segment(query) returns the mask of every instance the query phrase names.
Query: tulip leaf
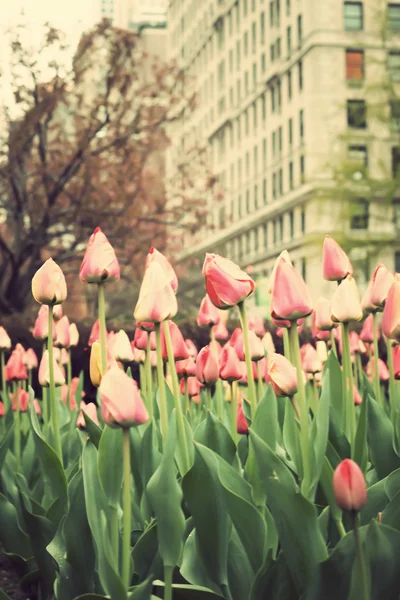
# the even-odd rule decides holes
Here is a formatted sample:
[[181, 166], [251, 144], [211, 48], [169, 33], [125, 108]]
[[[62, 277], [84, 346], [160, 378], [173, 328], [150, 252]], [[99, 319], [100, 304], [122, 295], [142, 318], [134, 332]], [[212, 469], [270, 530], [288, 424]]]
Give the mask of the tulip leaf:
[[15, 506], [0, 492], [0, 512], [1, 516], [0, 539], [1, 542], [7, 552], [15, 554], [22, 558], [27, 559], [33, 556], [33, 553], [29, 536], [22, 529], [19, 522]]
[[142, 438], [138, 428], [136, 427], [132, 427], [129, 429], [130, 437], [130, 441], [131, 469], [134, 482], [134, 487], [136, 496], [139, 501], [143, 492], [143, 488], [141, 475], [140, 468], [140, 454], [141, 450]]
[[98, 474], [101, 486], [104, 492], [110, 506], [114, 508], [119, 507], [120, 503], [123, 474], [122, 448], [123, 438], [123, 433], [121, 428], [111, 428], [106, 425], [103, 429], [98, 448]]
[[128, 594], [128, 600], [148, 600], [153, 597], [151, 595], [153, 584], [154, 586], [153, 580], [154, 578], [152, 574], [145, 580], [138, 585], [134, 587], [129, 589]]
[[312, 472], [313, 478], [311, 488], [311, 498], [315, 496], [315, 491], [321, 475], [327, 447], [329, 428], [329, 421], [330, 401], [329, 388], [326, 382], [329, 377], [329, 369], [324, 375], [322, 390], [316, 414], [313, 420], [311, 430], [311, 449], [314, 458]]
[[86, 593], [88, 594], [85, 594], [75, 597], [74, 600], [109, 600], [109, 596], [99, 595], [101, 594], [90, 593]]
[[14, 428], [14, 424], [12, 425], [6, 429], [6, 432], [3, 437], [1, 441], [0, 448], [0, 473], [2, 468], [5, 461], [6, 456], [12, 440], [13, 440]]
[[377, 472], [379, 479], [382, 479], [400, 467], [400, 459], [396, 454], [393, 447], [393, 427], [391, 421], [382, 407], [368, 394], [368, 434], [367, 434], [370, 451], [371, 460]]
[[165, 566], [173, 568], [177, 565], [183, 549], [183, 538], [185, 530], [185, 518], [181, 507], [182, 499], [182, 491], [177, 479], [177, 472], [174, 457], [176, 438], [176, 413], [174, 409], [170, 422], [162, 459], [160, 464], [148, 483], [146, 491], [157, 520], [157, 531], [159, 546], [159, 552]]
[[229, 590], [224, 589], [224, 593], [232, 598], [232, 600], [241, 600], [248, 597], [254, 576], [254, 572], [251, 566], [248, 556], [234, 526], [232, 529], [228, 550], [228, 572]]
[[[369, 568], [371, 580], [371, 598], [385, 598], [385, 600], [398, 600], [400, 585], [400, 571], [398, 563], [398, 557], [400, 554], [400, 532], [384, 524], [379, 524], [373, 520], [368, 528], [367, 538], [364, 544], [367, 561], [369, 562]], [[359, 584], [358, 591], [362, 588]]]
[[320, 483], [325, 496], [330, 508], [331, 517], [335, 520], [340, 520], [342, 516], [342, 512], [337, 505], [333, 487], [333, 477], [334, 471], [327, 457], [325, 455], [322, 467], [320, 479]]
[[289, 399], [286, 397], [285, 406], [285, 412], [283, 428], [283, 442], [286, 450], [296, 470], [296, 473], [300, 476], [302, 473], [302, 460], [300, 440], [300, 432], [296, 420], [294, 409]]
[[324, 386], [328, 388], [328, 394], [332, 408], [335, 415], [335, 419], [337, 423], [342, 423], [343, 410], [342, 401], [343, 396], [342, 391], [342, 372], [337, 358], [334, 352], [331, 351], [326, 362], [324, 370]]
[[284, 553], [281, 551], [276, 561], [273, 561], [271, 555], [267, 556], [262, 567], [253, 582], [252, 588], [249, 596], [249, 600], [281, 600], [298, 600], [298, 594], [296, 590], [290, 573], [287, 566]]
[[98, 448], [101, 439], [102, 431], [100, 427], [96, 424], [94, 422], [87, 413], [83, 410], [83, 414], [85, 421], [85, 428], [91, 442]]
[[367, 493], [367, 502], [360, 512], [360, 518], [361, 524], [367, 524], [381, 512], [385, 509], [389, 502], [388, 496], [385, 489], [387, 477], [368, 488]]
[[0, 600], [12, 600], [1, 587], [0, 590]]
[[226, 428], [216, 416], [208, 410], [207, 412], [207, 416], [199, 425], [194, 433], [194, 441], [208, 447], [224, 459], [224, 460], [231, 465], [236, 455], [236, 446], [230, 434]]
[[[185, 416], [183, 416], [183, 423], [185, 431], [187, 446], [188, 453], [189, 457], [189, 464], [192, 465], [194, 456], [193, 441], [193, 431], [190, 425]], [[183, 445], [181, 442], [181, 436], [177, 433], [175, 453], [175, 457], [178, 467], [179, 472], [181, 475], [184, 474], [185, 466], [185, 461], [183, 453], [184, 451]]]
[[153, 573], [155, 577], [163, 575], [163, 565], [158, 550], [158, 544], [157, 525], [155, 520], [153, 520], [139, 538], [134, 547], [132, 552], [132, 556], [135, 573], [139, 575], [139, 580], [143, 580]]
[[183, 577], [193, 585], [203, 586], [212, 590], [217, 593], [219, 592], [218, 586], [211, 580], [207, 574], [205, 566], [204, 567], [198, 544], [196, 530], [192, 530], [188, 536], [185, 543], [180, 571]]
[[400, 490], [400, 469], [396, 469], [398, 470], [392, 472], [385, 480], [385, 491], [389, 499], [392, 500]]
[[[177, 584], [173, 583], [172, 586], [173, 592], [173, 596], [174, 600], [215, 600], [219, 599], [223, 600], [224, 596], [222, 596], [214, 591], [202, 586], [183, 584]], [[154, 587], [164, 588], [165, 585], [163, 581], [156, 580], [152, 582]]]
[[266, 482], [268, 482], [270, 478], [275, 478], [288, 490], [296, 490], [296, 484], [292, 474], [281, 459], [272, 451], [268, 444], [261, 439], [255, 432], [250, 429], [250, 446], [253, 448], [257, 463], [258, 463], [259, 473], [267, 494], [268, 494], [268, 486]]
[[275, 450], [278, 437], [278, 430], [280, 432], [278, 425], [278, 418], [277, 399], [272, 387], [271, 384], [269, 384], [258, 405], [253, 419], [252, 428], [260, 437], [263, 441], [267, 442], [271, 449]]
[[368, 401], [367, 395], [364, 390], [363, 400], [361, 404], [356, 433], [352, 459], [359, 465], [363, 472], [365, 472], [367, 467], [368, 457], [367, 432], [368, 424], [368, 411], [367, 413]]

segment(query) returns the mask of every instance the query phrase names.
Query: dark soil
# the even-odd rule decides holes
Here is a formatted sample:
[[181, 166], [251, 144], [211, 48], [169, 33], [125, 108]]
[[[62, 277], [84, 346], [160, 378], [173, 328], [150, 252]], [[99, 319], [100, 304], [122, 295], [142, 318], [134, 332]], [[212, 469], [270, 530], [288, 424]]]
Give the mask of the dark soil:
[[29, 600], [29, 596], [20, 590], [19, 585], [19, 579], [13, 568], [12, 564], [9, 560], [5, 555], [0, 553], [0, 589], [4, 591], [8, 595], [11, 600]]

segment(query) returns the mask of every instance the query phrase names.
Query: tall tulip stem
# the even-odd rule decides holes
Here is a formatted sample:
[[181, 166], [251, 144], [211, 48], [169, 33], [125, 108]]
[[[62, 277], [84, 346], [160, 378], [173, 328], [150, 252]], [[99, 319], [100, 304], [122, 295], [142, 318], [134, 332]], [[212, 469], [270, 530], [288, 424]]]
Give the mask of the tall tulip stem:
[[16, 460], [16, 472], [18, 472], [20, 468], [21, 454], [21, 418], [19, 397], [18, 390], [17, 382], [13, 381], [13, 392], [16, 406], [15, 413], [15, 420], [14, 443], [14, 452]]
[[334, 335], [333, 329], [330, 330], [330, 335], [331, 347], [336, 358], [337, 358], [337, 350], [336, 343]]
[[100, 336], [101, 360], [102, 372], [105, 373], [107, 366], [106, 341], [106, 328], [105, 305], [105, 296], [104, 287], [105, 287], [103, 283], [98, 283], [98, 312]]
[[237, 393], [235, 382], [230, 382], [231, 404], [231, 408], [232, 430], [232, 437], [236, 444], [238, 442], [237, 423], [238, 402], [238, 398]]
[[71, 391], [72, 371], [71, 352], [71, 348], [68, 348], [68, 354], [67, 373], [67, 377], [68, 393], [67, 397], [68, 401], [68, 407], [71, 411], [72, 406]]
[[160, 415], [160, 428], [163, 441], [165, 444], [168, 428], [168, 417], [165, 384], [163, 365], [161, 342], [161, 323], [155, 323], [156, 339], [157, 367], [159, 400], [160, 406], [159, 405]]
[[375, 370], [374, 377], [374, 381], [376, 400], [380, 405], [382, 401], [381, 398], [380, 388], [379, 367], [379, 358], [378, 335], [378, 323], [377, 321], [378, 313], [374, 311], [373, 316], [373, 334], [374, 342], [373, 340], [374, 354], [374, 366]]
[[244, 301], [241, 301], [238, 305], [243, 334], [245, 357], [248, 379], [248, 386], [249, 398], [251, 406], [252, 416], [253, 420], [255, 414], [257, 405], [255, 384], [253, 374], [252, 366], [251, 361], [249, 341], [248, 330], [248, 325], [247, 316], [245, 308]]
[[[222, 382], [219, 378], [216, 383], [216, 387], [215, 391], [217, 402], [217, 411], [218, 417], [221, 422], [223, 421], [224, 405], [224, 398]], [[214, 334], [213, 327], [210, 327], [210, 335], [211, 345], [212, 351], [217, 362], [219, 365], [219, 359], [216, 339]]]
[[[49, 409], [48, 402], [49, 400], [46, 387], [42, 387], [42, 392], [43, 414], [43, 421], [44, 425], [43, 426], [44, 432], [48, 432], [49, 416]], [[43, 355], [46, 350], [46, 341], [44, 341], [43, 344]]]
[[368, 576], [367, 572], [364, 552], [360, 536], [358, 514], [354, 510], [352, 513], [353, 528], [356, 548], [356, 552], [360, 566], [362, 586], [361, 595], [362, 600], [370, 600], [370, 594]]
[[164, 332], [166, 344], [168, 360], [171, 374], [177, 420], [179, 440], [182, 445], [182, 454], [184, 475], [190, 470], [190, 462], [186, 432], [180, 395], [180, 391], [174, 356], [173, 348], [169, 326], [169, 324], [166, 320], [164, 323]]
[[283, 328], [283, 341], [284, 355], [290, 362], [291, 360], [290, 345], [288, 328], [284, 327]]
[[263, 375], [261, 371], [260, 362], [261, 361], [257, 361], [256, 365], [257, 371], [257, 386], [258, 402], [260, 402], [263, 396], [264, 392]]
[[62, 453], [60, 432], [59, 428], [58, 411], [55, 386], [54, 373], [54, 363], [53, 340], [53, 313], [52, 306], [49, 306], [49, 310], [48, 315], [49, 315], [48, 326], [48, 343], [49, 365], [49, 379], [50, 409], [50, 416], [52, 424], [54, 440], [55, 450], [62, 464]]
[[352, 447], [354, 441], [356, 424], [355, 415], [355, 410], [353, 394], [353, 373], [351, 359], [349, 335], [349, 322], [342, 322], [342, 342], [343, 354], [342, 358], [343, 366], [343, 401], [344, 421], [346, 425], [345, 431]]
[[145, 367], [146, 382], [147, 396], [147, 405], [149, 413], [150, 419], [151, 421], [153, 417], [153, 394], [152, 383], [151, 360], [151, 350], [150, 333], [148, 333], [146, 350]]
[[130, 546], [131, 532], [131, 476], [130, 453], [130, 437], [129, 428], [124, 428], [123, 431], [123, 544], [122, 567], [122, 580], [127, 591], [129, 587], [131, 576], [131, 550]]
[[0, 353], [1, 372], [2, 384], [2, 398], [4, 405], [4, 406], [7, 410], [9, 406], [9, 400], [7, 392], [7, 384], [5, 374], [5, 355], [4, 350], [1, 350]]
[[393, 419], [396, 411], [396, 398], [395, 383], [394, 372], [393, 353], [392, 340], [388, 338], [386, 340], [387, 354], [387, 358], [389, 373], [389, 396], [391, 415]]
[[301, 447], [303, 463], [303, 475], [302, 490], [305, 497], [307, 497], [311, 484], [310, 464], [309, 455], [309, 445], [308, 424], [309, 418], [308, 409], [303, 378], [303, 374], [300, 355], [299, 336], [298, 338], [297, 321], [292, 321], [289, 332], [290, 340], [290, 348], [292, 361], [296, 368], [298, 385], [298, 390], [297, 397], [300, 415], [301, 443]]
[[164, 600], [172, 600], [173, 596], [172, 591], [173, 567], [168, 566], [164, 566], [164, 585], [165, 583], [164, 592]]

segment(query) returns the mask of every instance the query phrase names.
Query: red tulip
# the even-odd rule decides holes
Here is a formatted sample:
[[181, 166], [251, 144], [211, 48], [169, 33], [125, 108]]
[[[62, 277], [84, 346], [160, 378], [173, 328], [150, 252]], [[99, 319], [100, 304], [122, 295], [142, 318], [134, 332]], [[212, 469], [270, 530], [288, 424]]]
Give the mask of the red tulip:
[[[359, 335], [359, 337], [363, 342], [368, 343], [373, 343], [374, 339], [373, 326], [373, 321], [374, 317], [371, 313], [365, 320], [361, 331]], [[378, 327], [378, 329], [378, 340], [380, 336], [379, 329]]]
[[86, 429], [86, 422], [83, 413], [86, 413], [91, 420], [99, 427], [99, 423], [97, 413], [97, 409], [96, 405], [92, 402], [87, 404], [81, 401], [80, 407], [80, 411], [77, 420], [76, 424], [79, 429]]
[[190, 356], [186, 359], [176, 361], [176, 367], [177, 373], [179, 377], [184, 377], [195, 376], [196, 372], [196, 367], [194, 359]]
[[271, 384], [275, 393], [279, 397], [295, 395], [298, 386], [296, 369], [285, 356], [275, 353], [268, 356], [265, 367], [265, 382]]
[[124, 372], [116, 366], [111, 366], [103, 376], [101, 382], [99, 389], [101, 400], [101, 411], [103, 422], [113, 428], [120, 427], [125, 428], [142, 424], [148, 421], [149, 416], [146, 408], [141, 398], [137, 383]]
[[[146, 350], [147, 346], [148, 338], [149, 334], [147, 331], [136, 328], [134, 335], [134, 343], [137, 349]], [[156, 348], [152, 348], [153, 350]]]
[[234, 347], [227, 345], [222, 350], [219, 358], [220, 366], [219, 376], [223, 380], [231, 382], [240, 380], [242, 376], [242, 366], [236, 351]]
[[307, 286], [304, 280], [291, 264], [281, 260], [277, 266], [271, 300], [271, 316], [274, 318], [293, 321], [311, 314], [312, 310], [312, 303]]
[[323, 365], [318, 356], [317, 351], [311, 344], [306, 344], [301, 348], [305, 349], [303, 353], [302, 362], [303, 370], [307, 373], [315, 374], [322, 371]]
[[242, 403], [241, 401], [238, 405], [237, 417], [236, 424], [237, 433], [242, 434], [242, 435], [247, 434], [249, 430], [248, 423], [244, 414], [243, 409]]
[[212, 328], [213, 334], [216, 340], [220, 341], [224, 341], [228, 339], [229, 335], [228, 329], [227, 328], [223, 321], [220, 321], [219, 323]]
[[358, 321], [362, 319], [363, 315], [358, 288], [354, 279], [349, 275], [338, 285], [334, 293], [331, 304], [331, 309], [332, 313], [331, 317], [334, 322], [341, 322]]
[[[49, 307], [46, 305], [42, 305], [39, 310], [38, 315], [35, 322], [33, 332], [33, 336], [35, 339], [46, 340], [48, 337], [48, 333]], [[53, 321], [53, 341], [56, 336], [56, 329], [54, 319]]]
[[388, 294], [383, 312], [382, 323], [382, 331], [385, 336], [390, 339], [394, 339], [400, 342], [400, 281], [396, 278], [391, 287]]
[[0, 350], [10, 349], [11, 347], [11, 340], [3, 326], [0, 326]]
[[5, 407], [3, 402], [0, 402], [0, 417], [4, 417], [5, 415]]
[[210, 327], [216, 325], [220, 322], [221, 318], [218, 310], [211, 301], [207, 293], [202, 300], [197, 317], [197, 322], [198, 326], [203, 327]]
[[364, 476], [359, 466], [352, 459], [345, 459], [339, 464], [334, 473], [333, 480], [334, 491], [337, 505], [343, 510], [352, 511], [358, 511], [367, 503], [367, 491]]
[[62, 347], [67, 348], [70, 344], [70, 326], [69, 321], [67, 316], [63, 316], [56, 324], [56, 340], [55, 342], [58, 347]]
[[80, 269], [79, 276], [81, 281], [87, 283], [108, 283], [120, 280], [120, 267], [114, 249], [101, 229], [97, 227], [89, 239], [85, 254]]
[[325, 238], [323, 246], [323, 278], [329, 281], [340, 281], [353, 273], [353, 268], [347, 255], [336, 241], [328, 235]]
[[[49, 353], [46, 349], [42, 357], [39, 367], [38, 377], [40, 385], [43, 387], [49, 387], [50, 383], [49, 364]], [[53, 357], [54, 381], [56, 386], [62, 386], [65, 382], [65, 378], [59, 365], [54, 356]]]
[[195, 345], [193, 341], [189, 339], [185, 339], [185, 343], [186, 345], [190, 356], [195, 359], [197, 357], [198, 353], [197, 347]]
[[[173, 353], [175, 360], [183, 360], [189, 358], [189, 352], [182, 334], [178, 326], [174, 322], [169, 320], [168, 325], [170, 333], [172, 345]], [[161, 341], [162, 355], [164, 360], [168, 360], [167, 348], [165, 335], [163, 326], [161, 329]]]
[[70, 343], [70, 347], [74, 347], [78, 345], [79, 341], [79, 332], [75, 323], [71, 323], [69, 327]]
[[176, 297], [173, 289], [170, 284], [169, 280], [161, 265], [157, 261], [150, 262], [145, 272], [134, 313], [135, 320], [142, 321], [162, 322], [172, 318], [176, 315], [178, 307]]
[[98, 318], [94, 323], [91, 330], [88, 342], [88, 346], [92, 346], [94, 342], [100, 339], [100, 322]]
[[[193, 376], [191, 376], [187, 378], [188, 391], [188, 394], [190, 398], [196, 397], [199, 395], [200, 391], [200, 384], [197, 378]], [[185, 392], [185, 378], [180, 379], [180, 390], [183, 395]]]
[[15, 411], [17, 410], [17, 400], [18, 398], [18, 407], [20, 411], [21, 412], [25, 412], [28, 410], [29, 402], [29, 392], [26, 391], [21, 388], [18, 388], [17, 391], [17, 398], [16, 398], [15, 394], [11, 393], [10, 396], [12, 400], [12, 410]]
[[376, 268], [372, 278], [371, 295], [371, 302], [381, 311], [384, 307], [389, 290], [394, 281], [394, 277], [390, 271], [382, 264], [379, 264]]
[[218, 362], [210, 346], [209, 345], [202, 348], [199, 353], [197, 358], [196, 365], [196, 375], [198, 380], [205, 385], [211, 385], [217, 382], [219, 375], [219, 371]]
[[219, 255], [207, 253], [205, 259], [202, 272], [205, 277], [206, 286], [206, 290], [212, 302], [217, 308], [226, 309], [236, 305], [252, 294], [255, 288], [255, 283], [249, 275], [243, 271], [233, 262]]
[[255, 334], [261, 338], [265, 335], [266, 331], [265, 330], [264, 322], [262, 318], [256, 315], [252, 316], [248, 319], [248, 329], [254, 331]]
[[147, 255], [146, 260], [145, 269], [147, 269], [152, 262], [156, 262], [160, 265], [168, 280], [175, 294], [176, 294], [178, 287], [178, 280], [175, 272], [168, 259], [161, 253], [153, 247], [152, 247]]
[[54, 262], [52, 258], [49, 258], [35, 274], [32, 280], [32, 293], [36, 301], [41, 304], [53, 305], [62, 303], [67, 297], [67, 289], [64, 275], [60, 267]]
[[9, 358], [5, 367], [5, 376], [7, 381], [15, 381], [19, 380], [28, 379], [27, 371], [23, 362], [23, 356], [21, 352], [14, 350]]
[[36, 355], [36, 354], [32, 348], [29, 348], [25, 353], [23, 358], [23, 362], [27, 369], [31, 370], [38, 367], [38, 359]]

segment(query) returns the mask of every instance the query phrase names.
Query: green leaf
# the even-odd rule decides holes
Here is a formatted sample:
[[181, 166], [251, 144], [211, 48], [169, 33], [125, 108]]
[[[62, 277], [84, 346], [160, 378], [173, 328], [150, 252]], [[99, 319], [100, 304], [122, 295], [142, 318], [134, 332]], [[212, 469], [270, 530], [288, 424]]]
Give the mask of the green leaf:
[[228, 463], [231, 465], [236, 455], [236, 446], [230, 434], [226, 428], [216, 416], [209, 411], [207, 411], [207, 416], [199, 425], [194, 433], [194, 440], [199, 443], [211, 449], [223, 458]]
[[180, 571], [181, 575], [189, 582], [193, 585], [203, 586], [213, 590], [214, 592], [219, 593], [219, 589], [218, 587], [207, 574], [200, 552], [197, 539], [196, 530], [192, 530], [189, 534], [185, 543]]
[[173, 568], [177, 565], [183, 549], [183, 538], [185, 530], [185, 519], [181, 506], [183, 494], [180, 486], [177, 481], [177, 473], [174, 456], [176, 437], [176, 413], [174, 409], [170, 420], [167, 438], [161, 463], [151, 478], [146, 489], [148, 496], [156, 517], [159, 546], [159, 552], [165, 566]]
[[400, 459], [396, 454], [393, 448], [393, 427], [391, 422], [384, 410], [371, 396], [368, 396], [368, 441], [370, 448], [371, 459], [377, 472], [379, 479], [382, 479], [400, 467]]
[[367, 502], [360, 512], [360, 518], [361, 524], [368, 524], [372, 519], [377, 517], [378, 513], [383, 511], [389, 502], [385, 489], [387, 479], [383, 479], [367, 489]]
[[382, 523], [391, 527], [395, 529], [400, 530], [400, 491], [391, 499], [389, 503], [385, 508], [382, 513]]
[[[330, 352], [324, 370], [324, 386], [328, 388], [327, 390], [330, 401], [335, 417], [336, 422], [342, 424], [342, 400], [343, 396], [342, 391], [342, 372], [337, 358], [333, 352]], [[328, 376], [325, 376], [326, 372]]]
[[398, 558], [400, 554], [400, 532], [385, 525], [372, 521], [368, 529], [367, 538], [364, 545], [369, 562], [371, 581], [371, 598], [383, 598], [386, 600], [398, 600], [400, 587], [400, 572]]
[[155, 577], [162, 577], [163, 573], [163, 565], [158, 550], [158, 545], [157, 526], [155, 521], [153, 521], [139, 538], [134, 547], [132, 552], [132, 556], [135, 572], [139, 575], [139, 580], [143, 580], [153, 573]]
[[138, 585], [133, 588], [129, 588], [128, 600], [148, 600], [152, 597], [151, 593], [153, 585], [153, 577], [151, 574], [147, 579]]
[[0, 600], [12, 600], [1, 587], [0, 590]]
[[228, 572], [229, 590], [224, 589], [223, 592], [234, 600], [241, 600], [248, 597], [254, 577], [254, 572], [252, 568], [247, 554], [234, 526], [232, 529], [228, 550]]
[[[222, 599], [225, 597], [205, 587], [193, 585], [181, 584], [172, 584], [173, 592], [173, 596], [174, 600], [213, 600]], [[153, 583], [154, 587], [164, 588], [165, 586], [164, 582], [156, 579]]]
[[251, 428], [250, 430], [250, 445], [254, 450], [257, 463], [258, 463], [259, 473], [264, 485], [267, 494], [268, 496], [268, 486], [266, 483], [271, 478], [276, 478], [288, 490], [296, 490], [296, 484], [292, 474], [284, 463], [272, 450], [267, 443], [262, 440]]
[[290, 573], [286, 564], [284, 552], [281, 551], [276, 561], [273, 561], [270, 553], [266, 558], [262, 567], [258, 573], [253, 583], [249, 598], [249, 600], [281, 600], [298, 600], [299, 596], [296, 590]]
[[368, 457], [367, 432], [368, 428], [368, 411], [367, 413], [368, 401], [367, 394], [365, 393], [361, 404], [356, 433], [352, 459], [359, 465], [363, 472], [365, 472], [367, 467]]
[[0, 539], [2, 544], [7, 552], [15, 554], [25, 559], [32, 557], [33, 553], [29, 537], [21, 528], [18, 519], [16, 508], [4, 495], [0, 493], [0, 512], [1, 516]]
[[13, 440], [14, 428], [14, 423], [12, 426], [7, 428], [6, 432], [1, 441], [0, 448], [0, 473], [5, 460], [5, 458], [9, 448], [12, 440]]
[[389, 499], [392, 500], [396, 494], [400, 491], [400, 469], [396, 469], [398, 470], [392, 472], [385, 480], [385, 491]]
[[98, 448], [98, 474], [101, 485], [110, 506], [116, 508], [120, 506], [121, 490], [122, 487], [123, 473], [122, 448], [123, 436], [122, 428], [111, 428], [106, 425], [103, 429]]
[[329, 368], [324, 375], [321, 394], [316, 415], [314, 417], [311, 429], [311, 446], [314, 456], [314, 463], [312, 471], [313, 477], [311, 487], [313, 491], [311, 497], [314, 497], [316, 488], [320, 478], [324, 462], [328, 439], [329, 427], [330, 395], [330, 388], [327, 384], [329, 377]]
[[85, 594], [75, 597], [74, 600], [109, 600], [109, 596], [105, 596], [103, 595], [91, 593], [86, 593], [88, 594]]
[[262, 440], [268, 443], [271, 449], [275, 450], [278, 437], [278, 430], [280, 432], [278, 425], [278, 419], [277, 398], [270, 383], [268, 386], [262, 398], [257, 407], [252, 426], [252, 430], [259, 435]]
[[320, 483], [326, 498], [329, 504], [331, 515], [334, 520], [340, 520], [342, 516], [342, 512], [337, 505], [333, 487], [333, 477], [334, 471], [327, 457], [325, 456], [321, 472]]
[[293, 407], [289, 399], [286, 397], [285, 403], [285, 407], [283, 431], [283, 442], [286, 450], [293, 464], [297, 474], [300, 476], [302, 473], [302, 462], [299, 427], [298, 427]]
[[96, 448], [98, 448], [102, 432], [101, 428], [90, 418], [86, 412], [82, 412], [85, 420], [85, 428], [90, 440]]

